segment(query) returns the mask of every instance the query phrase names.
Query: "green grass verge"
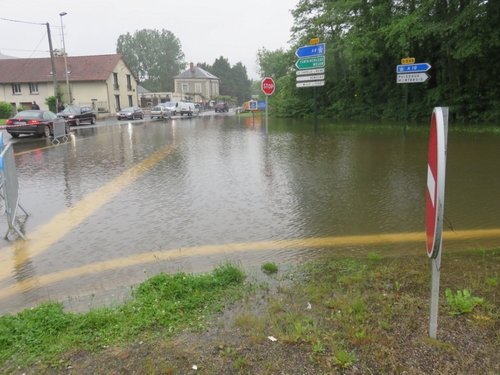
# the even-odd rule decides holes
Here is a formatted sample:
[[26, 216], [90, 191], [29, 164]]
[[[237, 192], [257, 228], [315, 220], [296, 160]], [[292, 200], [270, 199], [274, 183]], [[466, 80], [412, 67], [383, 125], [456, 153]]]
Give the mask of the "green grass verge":
[[[500, 249], [444, 254], [442, 260], [438, 334], [438, 341], [427, 338], [430, 289], [430, 261], [425, 254], [418, 257], [383, 257], [371, 252], [365, 259], [333, 257], [295, 267], [278, 266], [273, 263], [264, 263], [260, 271], [265, 274], [263, 283], [260, 272], [252, 281], [235, 265], [224, 265], [207, 274], [193, 275], [181, 273], [173, 275], [161, 274], [151, 278], [136, 288], [130, 301], [113, 308], [100, 308], [85, 314], [66, 314], [59, 303], [46, 304], [13, 316], [0, 317], [0, 370], [31, 368], [25, 373], [44, 373], [40, 369], [62, 368], [60, 363], [84, 366], [89, 363], [101, 363], [94, 373], [106, 373], [114, 356], [102, 348], [125, 347], [123, 354], [132, 351], [131, 342], [148, 342], [147, 356], [138, 351], [132, 368], [141, 374], [172, 373], [186, 373], [186, 358], [200, 363], [199, 374], [232, 373], [333, 373], [346, 372], [387, 374], [404, 373], [431, 373], [454, 374], [466, 369], [474, 369], [474, 373], [497, 374], [488, 370], [500, 367], [498, 352], [500, 317]], [[71, 357], [74, 352], [95, 353], [84, 364], [81, 356]], [[223, 372], [224, 365], [231, 366], [233, 372]], [[167, 369], [165, 361], [166, 352], [169, 358]], [[270, 335], [277, 340], [270, 344]], [[410, 372], [417, 365], [418, 372]]]
[[173, 334], [180, 329], [202, 330], [206, 319], [213, 313], [223, 309], [223, 303], [229, 290], [234, 286], [241, 285], [244, 279], [244, 274], [238, 267], [228, 264], [219, 267], [210, 273], [197, 275], [181, 273], [173, 275], [159, 274], [147, 280], [135, 289], [131, 300], [119, 306], [98, 308], [85, 314], [65, 313], [62, 304], [57, 302], [44, 303], [38, 307], [26, 310], [15, 315], [7, 315], [0, 317], [0, 366], [8, 361], [19, 366], [28, 366], [35, 361], [56, 363], [59, 355], [70, 349], [96, 351], [111, 345], [130, 342], [140, 336], [156, 335], [160, 329], [164, 335]]

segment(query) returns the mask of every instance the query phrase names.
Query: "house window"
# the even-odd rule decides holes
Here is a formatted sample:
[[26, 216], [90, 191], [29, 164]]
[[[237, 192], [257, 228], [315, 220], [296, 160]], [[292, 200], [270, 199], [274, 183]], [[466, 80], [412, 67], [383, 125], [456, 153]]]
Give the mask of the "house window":
[[21, 94], [21, 86], [22, 85], [13, 83], [12, 86], [13, 95], [14, 94]]
[[182, 92], [185, 93], [189, 92], [189, 85], [187, 84], [182, 84]]
[[117, 112], [121, 110], [120, 103], [120, 97], [119, 95], [115, 95], [115, 104], [116, 110]]
[[30, 93], [33, 94], [38, 94], [39, 90], [38, 92], [38, 83], [30, 83]]
[[114, 89], [119, 89], [118, 78], [118, 73], [113, 73], [113, 77]]
[[126, 75], [127, 85], [127, 90], [131, 91], [132, 89], [131, 81], [131, 77], [130, 75]]
[[201, 93], [201, 83], [195, 83], [195, 92], [197, 93]]
[[212, 86], [212, 92], [213, 96], [217, 96], [219, 95], [218, 92], [218, 87], [217, 83], [213, 83]]
[[128, 106], [133, 106], [133, 98], [130, 94], [128, 97]]

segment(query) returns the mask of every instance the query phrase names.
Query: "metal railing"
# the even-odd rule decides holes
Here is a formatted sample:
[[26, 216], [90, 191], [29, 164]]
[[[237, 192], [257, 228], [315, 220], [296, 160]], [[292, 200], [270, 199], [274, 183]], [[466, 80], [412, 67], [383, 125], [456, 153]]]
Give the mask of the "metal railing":
[[18, 207], [22, 209], [28, 217], [28, 213], [19, 203], [20, 199], [17, 174], [12, 143], [9, 143], [2, 151], [0, 154], [0, 177], [1, 193], [0, 197], [3, 199], [5, 206], [5, 214], [9, 228], [3, 238], [7, 238], [11, 230], [14, 230], [19, 236], [25, 240], [27, 240], [23, 233], [15, 225], [16, 216]]
[[53, 123], [53, 139], [50, 144], [60, 143], [59, 139], [58, 138], [62, 137], [64, 141], [67, 141], [68, 139], [66, 131], [66, 121], [63, 122]]

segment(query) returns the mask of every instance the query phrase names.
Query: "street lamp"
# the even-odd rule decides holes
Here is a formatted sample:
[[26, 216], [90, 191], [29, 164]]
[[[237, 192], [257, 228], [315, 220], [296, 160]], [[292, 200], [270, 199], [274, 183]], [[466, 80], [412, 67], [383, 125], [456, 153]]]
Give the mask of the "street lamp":
[[65, 45], [64, 32], [62, 18], [64, 16], [68, 14], [65, 12], [61, 12], [60, 14], [59, 12], [61, 23], [61, 28], [63, 44], [64, 54], [64, 60], [66, 76], [66, 81], [67, 91], [69, 99], [69, 106], [70, 104], [71, 106], [72, 102], [71, 94], [69, 86], [69, 80], [67, 62], [67, 55]]

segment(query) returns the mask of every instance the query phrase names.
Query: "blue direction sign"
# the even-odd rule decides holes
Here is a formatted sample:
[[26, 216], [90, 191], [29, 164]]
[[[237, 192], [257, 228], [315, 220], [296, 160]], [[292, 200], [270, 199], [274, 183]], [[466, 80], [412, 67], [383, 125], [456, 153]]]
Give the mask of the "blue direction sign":
[[266, 109], [266, 101], [264, 100], [258, 100], [257, 104], [258, 106], [258, 110], [263, 111]]
[[320, 44], [304, 46], [298, 48], [295, 53], [297, 57], [301, 58], [305, 57], [309, 57], [323, 55], [325, 54], [325, 43], [320, 43]]
[[431, 65], [427, 63], [417, 63], [415, 64], [411, 64], [397, 65], [397, 73], [409, 73], [424, 72], [428, 71], [431, 67]]
[[252, 110], [256, 110], [257, 108], [257, 101], [249, 101], [249, 109]]

